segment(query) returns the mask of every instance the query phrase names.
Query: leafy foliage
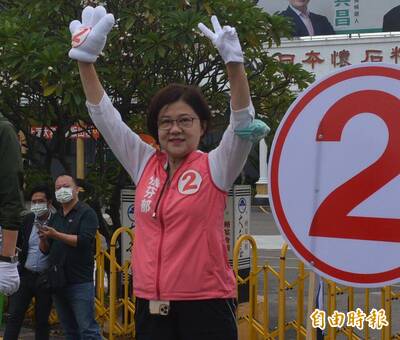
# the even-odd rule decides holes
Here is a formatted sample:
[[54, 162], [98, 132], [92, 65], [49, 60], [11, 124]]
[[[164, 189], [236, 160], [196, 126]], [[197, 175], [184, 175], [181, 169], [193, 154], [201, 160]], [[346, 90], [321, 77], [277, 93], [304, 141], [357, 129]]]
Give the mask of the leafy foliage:
[[[215, 114], [214, 121], [214, 130], [219, 130], [227, 123], [224, 114], [229, 107], [229, 90], [223, 62], [210, 42], [198, 33], [197, 25], [200, 21], [209, 24], [211, 14], [217, 15], [221, 23], [236, 27], [244, 49], [254, 105], [258, 114], [275, 130], [283, 114], [296, 95], [290, 90], [296, 85], [301, 91], [313, 78], [298, 65], [286, 65], [279, 62], [267, 50], [274, 43], [279, 44], [281, 37], [290, 35], [290, 26], [285, 18], [266, 14], [250, 0], [112, 0], [104, 3], [107, 8], [117, 19], [116, 25], [109, 35], [107, 45], [97, 64], [97, 69], [106, 90], [128, 125], [137, 132], [145, 132], [145, 112], [150, 99], [158, 89], [172, 82], [182, 82], [201, 86]], [[4, 9], [0, 11], [0, 109], [25, 134], [27, 151], [26, 156], [32, 174], [39, 172], [50, 174], [55, 161], [67, 171], [71, 171], [72, 149], [66, 133], [71, 125], [77, 122], [90, 123], [76, 65], [67, 55], [70, 45], [69, 21], [80, 17], [84, 5], [99, 5], [98, 1], [58, 0], [20, 0], [5, 2]], [[95, 163], [89, 167], [87, 179], [96, 187], [96, 194], [103, 199], [102, 204], [110, 206], [114, 224], [118, 226], [119, 191], [127, 182], [127, 175], [116, 162], [104, 157], [105, 149], [104, 142], [100, 140], [96, 145]], [[33, 126], [47, 127], [58, 126], [50, 142], [41, 136], [32, 136], [29, 129]]]

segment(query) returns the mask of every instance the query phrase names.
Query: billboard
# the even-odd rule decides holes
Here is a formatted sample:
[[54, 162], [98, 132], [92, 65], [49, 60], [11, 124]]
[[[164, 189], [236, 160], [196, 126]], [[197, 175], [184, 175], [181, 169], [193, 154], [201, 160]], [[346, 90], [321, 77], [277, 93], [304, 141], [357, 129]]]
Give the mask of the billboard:
[[268, 52], [278, 60], [285, 63], [292, 64], [301, 63], [304, 69], [315, 74], [316, 79], [323, 77], [342, 67], [365, 63], [387, 63], [400, 65], [400, 33], [388, 35], [383, 33], [374, 33], [372, 34], [365, 34], [350, 37], [346, 36], [314, 37], [306, 37], [293, 40], [283, 40], [280, 46], [274, 46], [268, 49]]
[[[337, 34], [359, 33], [382, 32], [384, 17], [389, 11], [393, 10], [390, 15], [386, 16], [385, 31], [400, 31], [400, 0], [383, 0], [379, 1], [373, 0], [309, 0], [308, 9], [313, 13], [325, 16], [328, 20]], [[290, 2], [295, 3], [296, 0], [259, 0], [257, 4], [271, 14], [286, 10]]]

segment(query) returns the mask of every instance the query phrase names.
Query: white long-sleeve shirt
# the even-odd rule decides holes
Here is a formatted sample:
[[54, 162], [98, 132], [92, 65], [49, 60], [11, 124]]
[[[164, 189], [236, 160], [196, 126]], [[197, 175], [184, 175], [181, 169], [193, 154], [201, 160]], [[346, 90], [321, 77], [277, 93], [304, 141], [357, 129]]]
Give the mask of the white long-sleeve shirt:
[[[86, 103], [91, 118], [113, 152], [129, 174], [135, 184], [139, 182], [144, 169], [149, 159], [157, 150], [146, 143], [123, 122], [120, 114], [117, 109], [113, 106], [109, 97], [105, 93], [99, 104], [95, 105], [88, 102]], [[234, 134], [235, 128], [244, 128], [248, 126], [254, 118], [254, 107], [252, 105], [238, 111], [231, 110], [230, 123], [227, 128], [218, 147], [213, 150], [209, 153], [209, 164], [213, 181], [222, 191], [228, 191], [242, 169], [245, 163], [252, 146], [252, 142], [242, 139]]]

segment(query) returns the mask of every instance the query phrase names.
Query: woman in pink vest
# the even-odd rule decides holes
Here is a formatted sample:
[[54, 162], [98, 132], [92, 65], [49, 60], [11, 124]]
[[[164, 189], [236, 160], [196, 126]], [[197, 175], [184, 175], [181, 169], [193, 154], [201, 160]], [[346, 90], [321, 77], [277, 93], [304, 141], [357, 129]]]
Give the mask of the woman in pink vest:
[[242, 169], [251, 148], [252, 143], [235, 135], [235, 129], [247, 128], [253, 120], [254, 114], [243, 63], [243, 54], [235, 29], [228, 26], [221, 27], [216, 17], [212, 17], [214, 32], [199, 23], [199, 28], [214, 44], [225, 62], [230, 83], [231, 97], [231, 114], [230, 123], [219, 146], [207, 154], [198, 150], [199, 143], [207, 128], [211, 112], [199, 89], [192, 86], [173, 84], [159, 91], [150, 103], [148, 115], [148, 131], [159, 141], [161, 152], [143, 142], [123, 121], [99, 81], [93, 64], [104, 47], [107, 35], [114, 23], [113, 14], [107, 14], [102, 6], [94, 8], [86, 7], [82, 15], [82, 23], [74, 20], [70, 25], [73, 47], [68, 54], [71, 58], [77, 60], [91, 118], [136, 185], [135, 212], [135, 241], [132, 258], [134, 293], [137, 298], [135, 318], [138, 340], [237, 340], [237, 331], [235, 315], [236, 281], [228, 262], [224, 228], [224, 211], [227, 192]]

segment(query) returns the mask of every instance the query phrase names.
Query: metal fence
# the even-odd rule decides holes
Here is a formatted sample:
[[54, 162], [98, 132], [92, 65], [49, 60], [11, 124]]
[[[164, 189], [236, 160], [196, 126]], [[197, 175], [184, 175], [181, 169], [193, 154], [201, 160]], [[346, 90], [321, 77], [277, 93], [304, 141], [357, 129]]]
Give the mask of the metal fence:
[[[280, 250], [279, 269], [275, 269], [267, 262], [259, 264], [259, 254], [255, 240], [249, 235], [244, 235], [235, 243], [233, 265], [239, 286], [247, 284], [249, 291], [249, 302], [238, 308], [238, 320], [240, 340], [307, 339], [317, 339], [316, 329], [310, 326], [310, 305], [314, 306], [314, 293], [308, 294], [313, 273], [306, 269], [304, 263], [298, 261], [295, 278], [291, 283], [286, 278], [288, 245], [284, 244]], [[111, 340], [120, 338], [127, 339], [134, 339], [135, 329], [134, 319], [135, 301], [132, 291], [132, 282], [130, 272], [131, 263], [127, 261], [120, 263], [117, 257], [118, 240], [124, 232], [128, 234], [133, 245], [134, 233], [130, 228], [122, 227], [115, 232], [112, 237], [109, 250], [103, 249], [99, 233], [96, 237], [96, 253], [95, 257], [96, 265], [96, 297], [95, 304], [97, 320], [102, 328], [105, 336]], [[370, 329], [365, 321], [361, 330], [355, 327], [333, 327], [326, 323], [325, 334], [325, 339], [333, 340], [338, 339], [380, 339], [384, 340], [395, 339], [400, 339], [400, 333], [395, 332], [396, 323], [400, 323], [400, 307], [398, 303], [400, 292], [396, 291], [396, 287], [386, 287], [374, 290], [340, 286], [329, 280], [324, 280], [327, 292], [325, 296], [326, 304], [324, 311], [328, 317], [338, 310], [347, 311], [353, 311], [357, 308], [362, 308], [366, 314], [374, 308], [381, 308], [385, 311], [388, 324], [380, 329]], [[249, 275], [245, 277], [239, 277], [238, 262], [239, 252], [243, 242], [249, 242], [251, 249], [251, 266]], [[50, 319], [53, 324], [58, 320], [53, 310]], [[28, 313], [33, 314], [33, 307]], [[395, 306], [397, 311], [392, 312]], [[371, 300], [372, 293], [374, 301]]]
[[[239, 285], [249, 283], [249, 303], [245, 313], [238, 315], [239, 326], [246, 325], [246, 332], [243, 338], [247, 340], [264, 339], [317, 339], [316, 328], [310, 326], [310, 313], [315, 309], [315, 302], [314, 290], [308, 294], [311, 279], [315, 274], [307, 270], [302, 262], [298, 261], [296, 277], [291, 283], [286, 280], [286, 273], [288, 245], [284, 244], [280, 250], [279, 270], [274, 269], [268, 262], [260, 264], [258, 258], [258, 250], [255, 240], [249, 235], [244, 235], [236, 242], [234, 254], [234, 268]], [[400, 339], [400, 333], [395, 333], [394, 328], [399, 326], [400, 320], [400, 310], [398, 302], [400, 295], [399, 291], [395, 291], [397, 287], [386, 287], [374, 290], [340, 286], [329, 280], [322, 280], [327, 288], [326, 301], [325, 316], [331, 316], [337, 313], [345, 314], [354, 313], [358, 308], [365, 314], [358, 327], [352, 327], [345, 324], [341, 327], [336, 326], [326, 322], [325, 333], [325, 339], [333, 340], [338, 339]], [[238, 266], [237, 259], [239, 250], [243, 242], [250, 242], [252, 259], [250, 272], [248, 276], [243, 278], [238, 275]], [[366, 319], [373, 308], [383, 310], [388, 324], [380, 329], [369, 326]], [[294, 310], [292, 318], [287, 317], [288, 301], [287, 296], [289, 292], [295, 297]], [[278, 287], [276, 304], [271, 302], [270, 286], [274, 279]], [[274, 325], [270, 323], [271, 315], [278, 315]], [[374, 303], [370, 302], [373, 293]], [[391, 311], [396, 307], [396, 313]]]

